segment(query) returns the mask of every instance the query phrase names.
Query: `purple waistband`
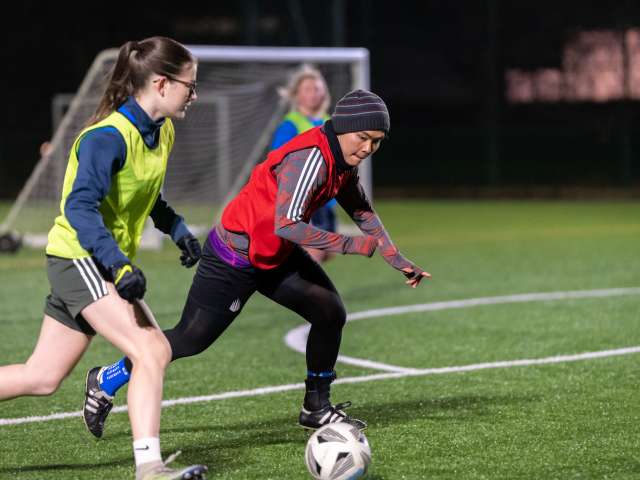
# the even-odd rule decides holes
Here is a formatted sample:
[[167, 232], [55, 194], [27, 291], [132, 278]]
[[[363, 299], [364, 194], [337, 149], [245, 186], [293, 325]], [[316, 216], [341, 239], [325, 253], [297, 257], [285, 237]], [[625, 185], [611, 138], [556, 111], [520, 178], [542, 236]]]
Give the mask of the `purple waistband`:
[[214, 227], [208, 235], [208, 239], [211, 246], [218, 256], [229, 265], [242, 268], [251, 267], [251, 263], [224, 243], [219, 237]]

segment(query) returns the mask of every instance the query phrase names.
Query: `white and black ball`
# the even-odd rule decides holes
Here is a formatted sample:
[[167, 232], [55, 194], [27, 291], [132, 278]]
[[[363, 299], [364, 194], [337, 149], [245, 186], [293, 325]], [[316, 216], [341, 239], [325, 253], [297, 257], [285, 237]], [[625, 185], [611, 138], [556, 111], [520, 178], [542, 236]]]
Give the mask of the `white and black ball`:
[[308, 470], [315, 479], [322, 480], [354, 480], [364, 476], [371, 461], [371, 450], [366, 436], [355, 426], [340, 422], [326, 425], [317, 430], [309, 439], [306, 448], [305, 460]]

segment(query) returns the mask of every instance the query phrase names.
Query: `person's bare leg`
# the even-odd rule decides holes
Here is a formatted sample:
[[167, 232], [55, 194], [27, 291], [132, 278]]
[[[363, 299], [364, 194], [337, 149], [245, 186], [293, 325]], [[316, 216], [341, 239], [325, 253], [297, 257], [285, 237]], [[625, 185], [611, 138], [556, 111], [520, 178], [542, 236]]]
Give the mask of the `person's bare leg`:
[[128, 389], [128, 408], [134, 441], [142, 438], [159, 437], [160, 417], [164, 372], [171, 358], [171, 349], [161, 330], [154, 325], [154, 320], [147, 318], [140, 307], [136, 307], [119, 297], [112, 284], [107, 283], [110, 294], [86, 307], [82, 313], [87, 322], [101, 335], [131, 359], [133, 367]]
[[49, 395], [55, 392], [63, 380], [73, 369], [86, 350], [91, 340], [90, 336], [70, 328], [49, 316], [45, 314], [38, 340], [32, 354], [24, 364], [15, 364], [0, 367], [0, 400], [5, 400], [21, 396], [32, 395]]

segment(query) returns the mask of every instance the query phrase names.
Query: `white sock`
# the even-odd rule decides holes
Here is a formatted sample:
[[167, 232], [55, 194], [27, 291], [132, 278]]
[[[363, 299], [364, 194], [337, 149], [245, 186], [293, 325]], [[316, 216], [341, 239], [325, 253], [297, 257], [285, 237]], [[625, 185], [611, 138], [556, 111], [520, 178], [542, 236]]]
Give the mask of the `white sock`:
[[161, 461], [160, 445], [159, 438], [155, 437], [151, 437], [133, 441], [133, 447], [136, 467], [144, 463], [155, 461]]

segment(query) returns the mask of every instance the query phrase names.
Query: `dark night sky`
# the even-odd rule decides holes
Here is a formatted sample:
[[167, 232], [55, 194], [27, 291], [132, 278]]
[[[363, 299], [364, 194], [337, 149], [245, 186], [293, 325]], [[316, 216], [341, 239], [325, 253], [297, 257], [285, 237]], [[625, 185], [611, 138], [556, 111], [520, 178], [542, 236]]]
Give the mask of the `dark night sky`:
[[[583, 28], [610, 28], [640, 25], [640, 2], [575, 1], [433, 0], [416, 1], [345, 0], [343, 46], [364, 46], [370, 49], [372, 66], [372, 88], [386, 99], [391, 109], [393, 137], [383, 156], [389, 166], [399, 158], [416, 158], [432, 152], [423, 132], [445, 125], [459, 129], [482, 129], [486, 125], [487, 111], [492, 108], [487, 98], [492, 76], [487, 70], [490, 18], [488, 13], [493, 5], [497, 46], [497, 87], [502, 88], [500, 72], [507, 67], [530, 69], [558, 64], [563, 43], [574, 32]], [[105, 48], [117, 47], [127, 40], [166, 34], [186, 44], [287, 45], [332, 46], [336, 40], [332, 1], [317, 2], [301, 1], [297, 5], [307, 27], [302, 35], [294, 28], [290, 6], [293, 2], [243, 0], [232, 2], [210, 2], [204, 6], [184, 2], [150, 3], [137, 2], [100, 4], [84, 3], [36, 2], [27, 0], [13, 5], [14, 13], [3, 13], [1, 21], [3, 73], [0, 77], [3, 110], [0, 140], [0, 197], [13, 197], [37, 161], [39, 144], [51, 135], [51, 98], [57, 92], [74, 92], [97, 53]], [[422, 162], [414, 165], [419, 178], [439, 178], [437, 165]], [[252, 14], [256, 15], [257, 30], [250, 29]], [[502, 98], [498, 94], [495, 107], [503, 111]], [[509, 115], [507, 111], [500, 121], [504, 122]]]

